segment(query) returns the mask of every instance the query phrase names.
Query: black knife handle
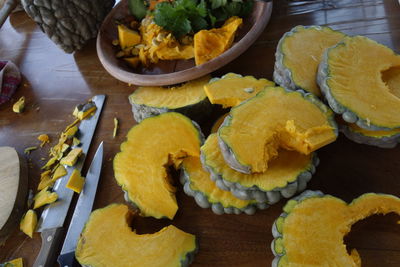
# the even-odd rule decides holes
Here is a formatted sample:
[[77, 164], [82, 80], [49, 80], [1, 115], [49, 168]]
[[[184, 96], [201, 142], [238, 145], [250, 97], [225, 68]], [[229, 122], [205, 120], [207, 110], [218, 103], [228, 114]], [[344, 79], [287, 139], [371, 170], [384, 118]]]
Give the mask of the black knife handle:
[[75, 251], [73, 251], [68, 253], [62, 254], [60, 254], [57, 261], [60, 265], [60, 267], [76, 267], [80, 266], [78, 262], [76, 261], [75, 256]]
[[60, 228], [55, 228], [43, 230], [41, 234], [42, 243], [41, 248], [39, 254], [36, 259], [33, 267], [54, 267], [55, 263], [56, 255], [58, 255], [58, 250], [62, 240], [63, 232], [64, 232], [62, 227], [58, 227]]

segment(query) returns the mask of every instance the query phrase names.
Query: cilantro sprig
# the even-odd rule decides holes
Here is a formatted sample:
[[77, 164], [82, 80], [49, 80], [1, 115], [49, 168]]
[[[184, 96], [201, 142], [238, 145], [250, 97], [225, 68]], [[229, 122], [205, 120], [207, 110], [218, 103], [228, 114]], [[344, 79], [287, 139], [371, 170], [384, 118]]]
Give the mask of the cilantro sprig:
[[[180, 37], [187, 34], [194, 33], [203, 29], [209, 29], [217, 26], [233, 15], [234, 16], [245, 17], [250, 13], [253, 7], [253, 0], [177, 0], [158, 3], [153, 12], [155, 23], [167, 30], [172, 32], [175, 37]], [[136, 9], [131, 7], [131, 13], [139, 19], [144, 17], [143, 7], [147, 6], [143, 0], [130, 0], [128, 1], [135, 2]], [[139, 4], [140, 8], [136, 8]], [[134, 7], [133, 3], [130, 6]]]

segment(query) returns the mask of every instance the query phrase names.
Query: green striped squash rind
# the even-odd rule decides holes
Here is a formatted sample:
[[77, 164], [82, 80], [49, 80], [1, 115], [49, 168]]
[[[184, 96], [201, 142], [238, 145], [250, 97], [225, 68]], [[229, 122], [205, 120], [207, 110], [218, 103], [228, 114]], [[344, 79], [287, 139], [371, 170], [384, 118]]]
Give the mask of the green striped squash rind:
[[300, 29], [303, 30], [314, 29], [318, 31], [327, 30], [331, 31], [335, 33], [342, 33], [334, 30], [329, 27], [323, 26], [304, 26], [300, 25], [295, 27], [288, 32], [286, 32], [278, 42], [277, 49], [275, 55], [275, 63], [274, 68], [273, 79], [275, 83], [290, 90], [299, 90], [308, 91], [307, 88], [303, 88], [300, 84], [296, 84], [293, 78], [293, 70], [292, 70], [284, 64], [285, 54], [283, 50], [283, 44], [287, 38], [292, 36], [298, 33]]
[[[317, 82], [324, 97], [328, 103], [331, 109], [337, 114], [341, 115], [343, 120], [349, 123], [354, 123], [358, 126], [365, 129], [374, 131], [381, 130], [390, 130], [394, 128], [384, 127], [386, 126], [375, 125], [366, 118], [359, 117], [357, 113], [349, 107], [347, 107], [338, 102], [332, 94], [331, 89], [328, 84], [328, 80], [331, 79], [328, 62], [329, 60], [329, 53], [334, 49], [340, 46], [345, 45], [345, 41], [341, 41], [336, 45], [332, 47], [327, 49], [324, 54], [321, 62], [318, 67]], [[371, 41], [390, 50], [391, 49], [372, 40]], [[359, 36], [354, 37], [368, 39], [367, 37]], [[350, 36], [346, 38], [351, 38]]]
[[376, 137], [362, 134], [361, 132], [357, 132], [352, 129], [346, 125], [341, 125], [339, 126], [340, 132], [341, 132], [349, 139], [355, 142], [360, 144], [364, 144], [378, 147], [383, 148], [392, 148], [396, 147], [399, 142], [400, 144], [400, 133], [380, 137]]

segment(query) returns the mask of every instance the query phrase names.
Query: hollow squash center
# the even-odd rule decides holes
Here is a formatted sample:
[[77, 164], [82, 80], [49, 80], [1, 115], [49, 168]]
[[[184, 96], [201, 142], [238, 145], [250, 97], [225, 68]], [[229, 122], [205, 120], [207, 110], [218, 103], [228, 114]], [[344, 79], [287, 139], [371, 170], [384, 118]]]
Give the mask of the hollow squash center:
[[395, 66], [381, 72], [381, 76], [383, 81], [389, 89], [389, 92], [398, 98], [400, 98], [400, 66]]

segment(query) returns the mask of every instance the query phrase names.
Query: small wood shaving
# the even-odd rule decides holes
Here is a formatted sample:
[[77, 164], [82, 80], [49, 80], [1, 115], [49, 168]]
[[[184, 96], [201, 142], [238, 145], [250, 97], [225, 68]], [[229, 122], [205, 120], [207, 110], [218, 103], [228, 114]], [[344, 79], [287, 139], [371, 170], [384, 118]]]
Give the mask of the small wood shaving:
[[116, 118], [112, 119], [114, 120], [114, 125], [113, 134], [113, 138], [115, 138], [117, 134], [118, 126], [118, 119]]

